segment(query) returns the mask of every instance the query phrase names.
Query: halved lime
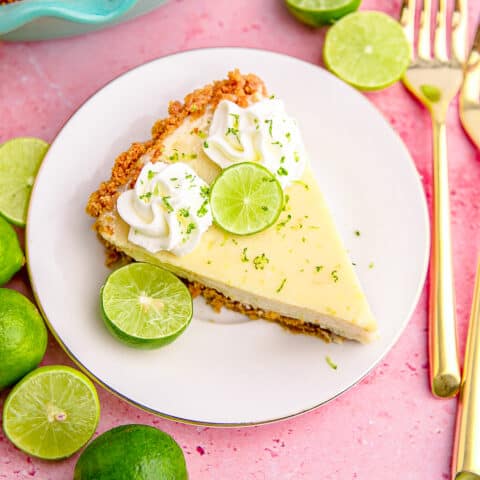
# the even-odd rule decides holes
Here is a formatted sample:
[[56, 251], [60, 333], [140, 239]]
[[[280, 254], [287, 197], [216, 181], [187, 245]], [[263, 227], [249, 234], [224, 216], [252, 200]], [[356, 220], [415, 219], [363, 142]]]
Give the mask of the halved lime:
[[288, 10], [298, 19], [308, 25], [316, 27], [323, 25], [332, 23], [346, 15], [358, 9], [362, 0], [285, 0]]
[[171, 436], [153, 427], [146, 425], [122, 425], [105, 432], [89, 444], [79, 458], [74, 470], [74, 480], [188, 480], [188, 475], [184, 455], [181, 448]]
[[21, 226], [25, 225], [28, 206], [32, 187], [39, 167], [48, 149], [49, 145], [41, 139], [33, 138], [16, 138], [6, 142], [0, 146], [0, 215], [3, 215], [7, 220], [16, 225]]
[[37, 367], [44, 355], [47, 347], [47, 330], [40, 314], [34, 304], [26, 297], [14, 290], [6, 288], [0, 288], [0, 390], [12, 384]]
[[327, 33], [324, 48], [324, 59], [328, 68], [340, 78], [350, 84], [362, 90], [377, 90], [388, 86], [400, 79], [410, 64], [410, 45], [399, 23], [384, 13], [364, 11], [351, 14], [338, 21]]
[[6, 435], [13, 444], [28, 454], [44, 459], [52, 460], [68, 457], [77, 451], [91, 438], [98, 424], [100, 409], [97, 393], [93, 384], [87, 377], [78, 371], [66, 366], [46, 366], [34, 370], [16, 385], [5, 400], [3, 414], [3, 428]]
[[0, 286], [1, 286], [8, 282], [12, 277], [25, 263], [24, 255], [18, 240], [17, 234], [13, 228], [5, 219], [0, 216]]
[[129, 345], [144, 348], [155, 348], [168, 344], [174, 340], [184, 331], [191, 321], [193, 310], [192, 299], [188, 289], [176, 276], [160, 267], [145, 263], [131, 263], [116, 270], [109, 276], [101, 291], [101, 304], [104, 321], [108, 329], [118, 338]]
[[227, 232], [238, 235], [250, 235], [264, 230], [275, 223], [283, 207], [283, 190], [275, 175], [258, 163], [246, 162], [235, 164], [223, 170], [212, 185], [210, 196], [210, 203], [213, 219], [218, 226]]

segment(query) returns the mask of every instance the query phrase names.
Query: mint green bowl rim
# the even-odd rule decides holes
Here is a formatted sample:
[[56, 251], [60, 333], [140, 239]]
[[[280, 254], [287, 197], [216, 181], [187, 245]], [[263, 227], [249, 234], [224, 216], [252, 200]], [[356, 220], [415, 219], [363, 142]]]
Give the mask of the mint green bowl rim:
[[80, 23], [95, 25], [99, 25], [111, 22], [120, 17], [136, 4], [138, 0], [121, 0], [117, 7], [104, 15], [79, 9], [71, 2], [66, 2], [62, 0], [18, 0], [20, 1], [0, 6], [0, 35], [13, 31], [34, 20], [43, 17], [55, 17]]

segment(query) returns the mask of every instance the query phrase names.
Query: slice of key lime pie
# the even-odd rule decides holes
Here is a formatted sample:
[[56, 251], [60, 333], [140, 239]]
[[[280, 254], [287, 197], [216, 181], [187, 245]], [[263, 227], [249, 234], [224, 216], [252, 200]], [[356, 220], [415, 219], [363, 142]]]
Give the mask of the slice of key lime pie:
[[[96, 218], [95, 229], [108, 248], [111, 261], [121, 256], [159, 265], [173, 272], [187, 283], [193, 295], [202, 295], [217, 312], [224, 307], [246, 314], [251, 318], [263, 318], [277, 322], [294, 331], [316, 335], [328, 341], [345, 338], [367, 343], [376, 337], [376, 323], [322, 194], [312, 173], [297, 122], [287, 114], [282, 100], [268, 96], [263, 82], [256, 75], [243, 75], [234, 70], [225, 80], [215, 82], [186, 96], [184, 102], [170, 102], [168, 117], [155, 123], [150, 141], [134, 144], [117, 158], [110, 177], [89, 199], [87, 212]], [[246, 162], [261, 164], [284, 193], [279, 216], [261, 232], [239, 235], [248, 231], [246, 223], [258, 224], [269, 210], [277, 208], [267, 196], [255, 216], [229, 214], [236, 223], [236, 235], [218, 225], [210, 192], [213, 183], [234, 165]], [[245, 206], [251, 199], [240, 175], [236, 182], [237, 191], [243, 191]], [[225, 209], [230, 209], [227, 191]]]

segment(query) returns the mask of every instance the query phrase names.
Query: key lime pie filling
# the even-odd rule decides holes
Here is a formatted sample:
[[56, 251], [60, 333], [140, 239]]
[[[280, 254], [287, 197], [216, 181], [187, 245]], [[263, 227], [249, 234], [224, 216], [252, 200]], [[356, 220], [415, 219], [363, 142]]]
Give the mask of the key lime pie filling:
[[[164, 267], [186, 282], [193, 296], [200, 295], [218, 312], [225, 307], [254, 318], [262, 318], [279, 323], [292, 331], [315, 335], [328, 341], [346, 338], [368, 343], [376, 337], [377, 325], [324, 198], [313, 175], [297, 121], [288, 114], [282, 100], [268, 95], [263, 81], [256, 76], [233, 71], [223, 80], [217, 81], [187, 95], [183, 103], [176, 101], [170, 103], [168, 117], [153, 125], [151, 140], [134, 144], [116, 159], [111, 177], [90, 196], [86, 211], [95, 218], [94, 228], [108, 249], [110, 263], [122, 258], [150, 263]], [[211, 186], [224, 169], [242, 162], [257, 162], [270, 171], [283, 189], [284, 205], [276, 222], [263, 231], [249, 235], [235, 235], [227, 232], [213, 222], [210, 200]], [[249, 192], [245, 190], [245, 201], [249, 201]], [[259, 208], [269, 209], [266, 203]]]

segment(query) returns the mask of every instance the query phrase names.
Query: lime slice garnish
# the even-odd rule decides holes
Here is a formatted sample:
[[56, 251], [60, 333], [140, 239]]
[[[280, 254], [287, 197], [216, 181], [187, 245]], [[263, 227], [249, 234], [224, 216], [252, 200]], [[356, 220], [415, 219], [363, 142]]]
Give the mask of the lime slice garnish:
[[223, 170], [217, 178], [211, 188], [210, 203], [213, 219], [218, 226], [227, 232], [238, 235], [250, 235], [264, 230], [275, 223], [283, 207], [283, 190], [277, 179], [268, 169], [257, 163], [246, 162], [235, 164]]
[[46, 366], [34, 370], [16, 385], [6, 399], [3, 412], [3, 428], [6, 435], [13, 444], [28, 454], [44, 459], [56, 459], [68, 457], [80, 449], [92, 437], [98, 423], [100, 408], [98, 397], [94, 386], [88, 378], [78, 371], [66, 366]]
[[0, 286], [1, 286], [8, 282], [17, 271], [23, 266], [25, 261], [23, 252], [20, 246], [16, 232], [13, 228], [5, 219], [0, 216]]
[[16, 138], [6, 142], [0, 146], [0, 215], [3, 215], [7, 220], [16, 225], [21, 226], [25, 225], [29, 201], [31, 192], [38, 169], [48, 149], [49, 145], [42, 140], [34, 138]]
[[44, 356], [47, 346], [47, 330], [42, 318], [34, 304], [27, 298], [15, 290], [0, 287], [0, 390], [13, 384], [36, 367]]
[[377, 90], [388, 86], [401, 78], [410, 63], [410, 45], [399, 23], [384, 13], [376, 12], [357, 12], [347, 16], [331, 27], [327, 34], [324, 47], [324, 59], [328, 68], [340, 78], [350, 84], [362, 90]]
[[145, 348], [155, 348], [168, 344], [178, 337], [190, 323], [193, 311], [192, 299], [187, 287], [174, 275], [160, 267], [145, 263], [133, 263], [117, 269], [109, 276], [101, 292], [101, 303], [104, 320], [110, 331], [121, 340], [130, 345]]
[[298, 19], [308, 25], [316, 27], [323, 25], [332, 23], [346, 15], [358, 9], [362, 0], [286, 0], [287, 9]]
[[119, 480], [124, 479], [135, 480], [189, 480], [184, 455], [181, 448], [171, 436], [153, 427], [145, 425], [122, 425], [105, 432], [90, 443], [80, 456], [75, 467], [74, 480]]

